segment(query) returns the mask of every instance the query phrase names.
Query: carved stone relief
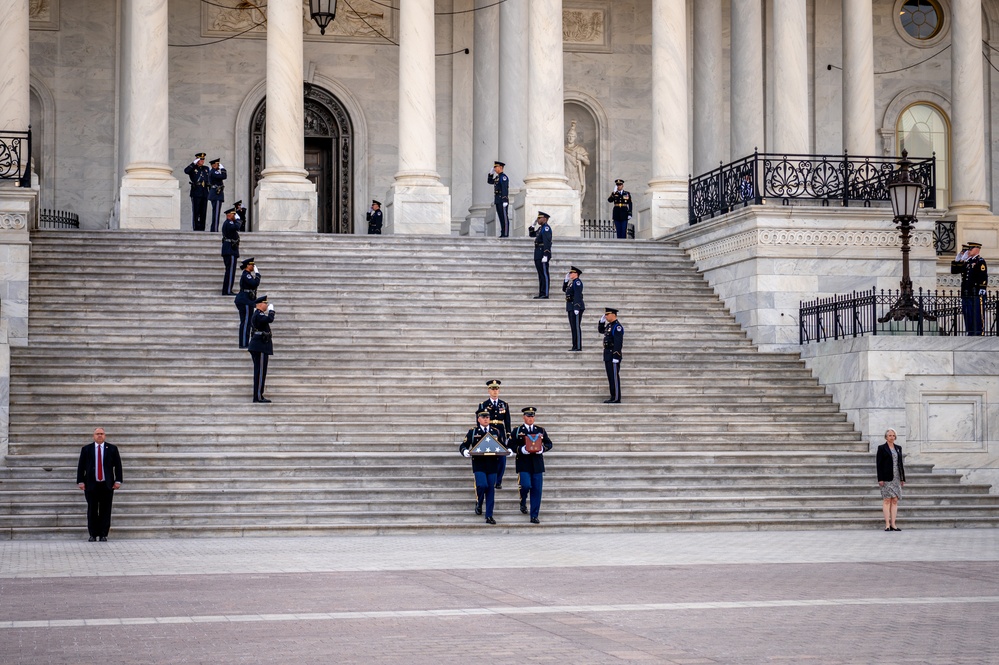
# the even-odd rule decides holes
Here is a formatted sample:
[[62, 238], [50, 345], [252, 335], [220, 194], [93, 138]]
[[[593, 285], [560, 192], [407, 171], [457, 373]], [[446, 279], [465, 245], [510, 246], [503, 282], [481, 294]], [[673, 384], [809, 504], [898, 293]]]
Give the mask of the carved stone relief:
[[609, 31], [608, 27], [609, 13], [605, 7], [563, 7], [563, 45], [566, 51], [593, 51], [610, 52]]
[[35, 30], [59, 30], [59, 0], [29, 0], [29, 13], [30, 29]]
[[[302, 0], [303, 33], [307, 39], [336, 41], [383, 42], [386, 37], [394, 38], [395, 23], [391, 10], [371, 0], [352, 0], [349, 7], [344, 3], [338, 3], [336, 18], [326, 29], [326, 35], [320, 35], [320, 29], [311, 18], [308, 0]], [[217, 0], [213, 3], [204, 3], [202, 13], [202, 35], [207, 37], [232, 35], [259, 39], [266, 38], [266, 4], [252, 0]]]

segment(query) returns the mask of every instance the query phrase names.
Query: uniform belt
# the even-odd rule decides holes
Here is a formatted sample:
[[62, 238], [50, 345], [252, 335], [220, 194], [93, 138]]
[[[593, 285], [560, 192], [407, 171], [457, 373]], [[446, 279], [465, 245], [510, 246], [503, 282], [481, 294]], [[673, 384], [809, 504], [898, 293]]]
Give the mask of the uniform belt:
[[490, 424], [502, 424], [505, 422], [502, 420], [492, 420], [491, 419]]
[[239, 241], [240, 240], [236, 239], [223, 238], [223, 242], [232, 243], [238, 243]]
[[240, 293], [244, 293], [254, 295], [256, 294], [256, 290], [241, 290]]
[[615, 203], [615, 207], [627, 207], [628, 204], [624, 203]]

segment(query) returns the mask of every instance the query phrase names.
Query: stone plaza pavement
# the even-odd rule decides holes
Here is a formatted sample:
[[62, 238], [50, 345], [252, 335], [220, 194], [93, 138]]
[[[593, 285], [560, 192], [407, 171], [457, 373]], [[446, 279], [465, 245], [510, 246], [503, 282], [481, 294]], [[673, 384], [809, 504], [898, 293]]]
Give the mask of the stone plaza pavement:
[[515, 534], [484, 528], [482, 534], [110, 541], [7, 541], [0, 543], [0, 662], [6, 665], [88, 663], [403, 663], [407, 664], [482, 663], [999, 663], [999, 530], [951, 530], [670, 533], [548, 533], [543, 529]]

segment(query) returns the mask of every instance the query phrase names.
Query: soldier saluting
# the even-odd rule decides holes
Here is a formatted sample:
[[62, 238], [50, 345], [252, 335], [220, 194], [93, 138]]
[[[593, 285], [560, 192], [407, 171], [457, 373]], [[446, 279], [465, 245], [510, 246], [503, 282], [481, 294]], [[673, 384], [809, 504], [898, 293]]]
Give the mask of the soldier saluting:
[[961, 288], [962, 308], [966, 331], [968, 336], [981, 336], [983, 332], [984, 309], [988, 283], [987, 263], [980, 255], [981, 243], [969, 242], [964, 246], [968, 249], [960, 253], [951, 265], [951, 273], [962, 274]]
[[183, 169], [189, 177], [191, 187], [190, 192], [192, 203], [192, 230], [197, 231], [204, 231], [208, 200], [210, 181], [210, 169], [205, 164], [206, 153], [198, 152], [193, 162]]
[[583, 299], [583, 283], [579, 278], [582, 272], [579, 268], [572, 266], [565, 278], [562, 288], [566, 299], [566, 308], [572, 335], [572, 347], [570, 351], [582, 351], [581, 342], [581, 319], [585, 306]]
[[368, 223], [368, 234], [373, 234], [380, 235], [382, 232], [383, 218], [383, 214], [380, 209], [381, 203], [373, 199], [369, 210], [366, 214], [366, 220]]
[[633, 212], [633, 204], [630, 192], [623, 190], [624, 180], [616, 178], [615, 182], [616, 188], [607, 199], [609, 203], [613, 203], [612, 216], [615, 225], [616, 235], [617, 239], [626, 239], [628, 223], [631, 220]]
[[617, 318], [618, 310], [611, 308], [605, 308], [605, 314], [598, 323], [598, 332], [604, 335], [603, 340], [603, 357], [610, 390], [610, 398], [603, 403], [621, 403], [620, 372], [624, 330]]
[[494, 205], [496, 209], [497, 218], [497, 222], [499, 229], [499, 237], [504, 238], [509, 236], [509, 220], [508, 216], [509, 206], [509, 198], [508, 194], [509, 186], [509, 179], [507, 175], [503, 173], [505, 167], [505, 163], [495, 160], [493, 169], [487, 175], [487, 183], [494, 186]]
[[548, 299], [549, 295], [550, 281], [549, 275], [552, 240], [552, 231], [549, 224], [550, 214], [539, 211], [535, 223], [528, 229], [529, 235], [535, 239], [534, 252], [534, 259], [539, 281], [539, 295], [533, 299]]

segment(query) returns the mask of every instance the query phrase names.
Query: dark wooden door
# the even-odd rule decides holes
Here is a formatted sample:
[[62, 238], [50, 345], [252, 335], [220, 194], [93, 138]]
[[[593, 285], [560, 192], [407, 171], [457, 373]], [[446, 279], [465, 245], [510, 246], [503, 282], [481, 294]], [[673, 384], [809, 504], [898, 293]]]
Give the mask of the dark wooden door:
[[337, 219], [335, 208], [336, 202], [332, 194], [333, 181], [335, 175], [332, 171], [332, 140], [327, 138], [306, 137], [305, 142], [305, 167], [308, 172], [308, 179], [316, 185], [318, 202], [317, 211], [317, 230], [321, 233], [332, 233], [337, 232], [333, 221]]

